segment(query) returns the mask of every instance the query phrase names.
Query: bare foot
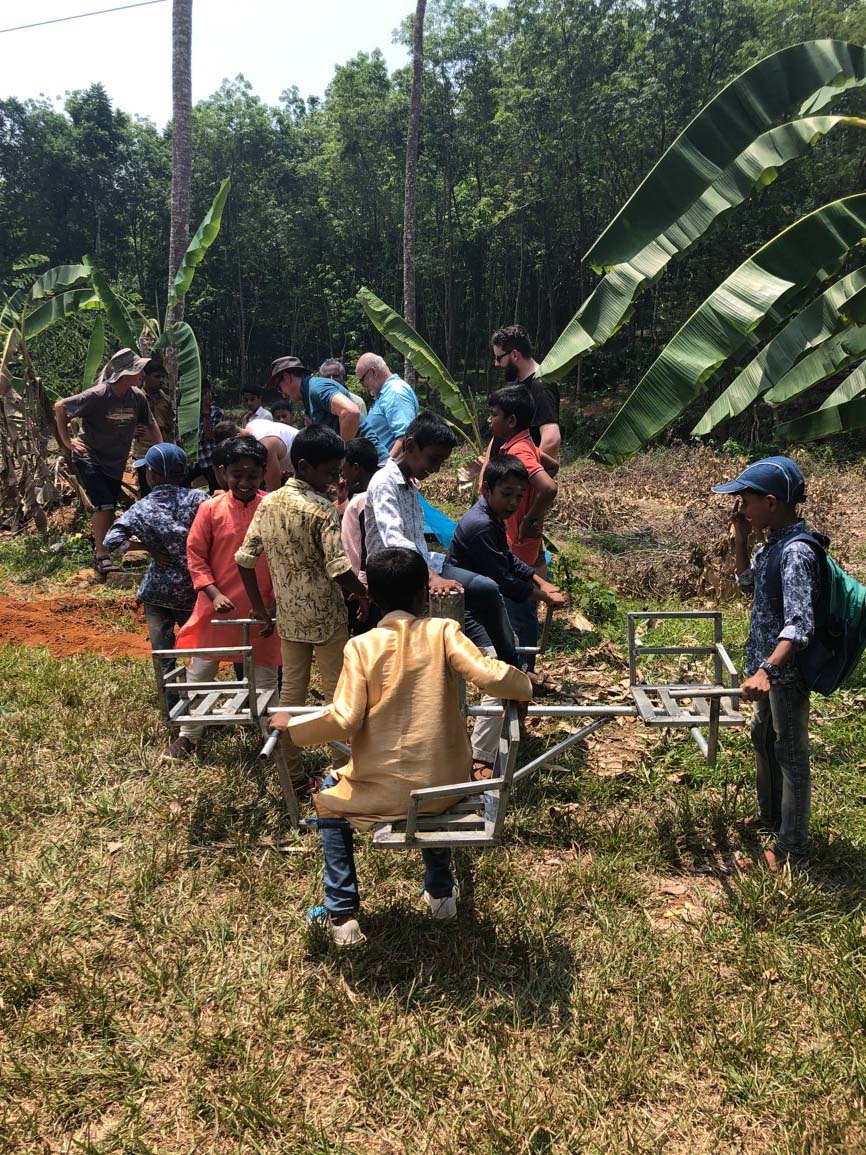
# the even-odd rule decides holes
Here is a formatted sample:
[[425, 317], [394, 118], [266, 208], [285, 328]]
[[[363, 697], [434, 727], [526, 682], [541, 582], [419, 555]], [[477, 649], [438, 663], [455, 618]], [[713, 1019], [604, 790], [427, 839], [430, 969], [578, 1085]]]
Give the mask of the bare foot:
[[784, 863], [784, 858], [778, 856], [771, 850], [766, 850], [755, 856], [747, 856], [741, 855], [735, 856], [734, 862], [738, 870], [745, 873], [759, 869], [765, 869], [772, 873], [778, 873]]

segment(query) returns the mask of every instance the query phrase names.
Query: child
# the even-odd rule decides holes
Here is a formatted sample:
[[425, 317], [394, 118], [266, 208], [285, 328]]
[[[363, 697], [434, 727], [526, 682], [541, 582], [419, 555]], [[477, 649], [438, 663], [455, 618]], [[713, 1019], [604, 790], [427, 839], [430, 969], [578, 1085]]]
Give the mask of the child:
[[[126, 552], [135, 540], [153, 556], [136, 594], [143, 605], [150, 643], [154, 650], [171, 649], [175, 644], [175, 627], [184, 625], [195, 603], [195, 594], [186, 559], [186, 541], [198, 510], [207, 497], [202, 491], [186, 489], [187, 461], [184, 451], [174, 444], [160, 443], [150, 447], [143, 458], [134, 462], [134, 469], [144, 475], [149, 492], [118, 519], [107, 533], [104, 543], [110, 552]], [[171, 659], [162, 659], [163, 670], [168, 673], [176, 665]]]
[[[528, 485], [520, 505], [504, 522], [508, 546], [517, 558], [532, 567], [543, 567], [542, 532], [544, 515], [556, 499], [557, 485], [543, 467], [539, 450], [532, 438], [530, 429], [534, 408], [531, 396], [523, 386], [509, 386], [496, 391], [487, 398], [490, 411], [488, 422], [492, 438], [491, 447], [501, 441], [501, 446], [497, 453], [515, 456], [525, 464], [528, 476]], [[528, 600], [518, 601], [506, 595], [506, 609], [521, 646], [536, 646], [538, 642], [537, 603]], [[534, 670], [534, 658], [525, 662], [527, 669]], [[545, 681], [539, 688], [548, 690], [553, 687]]]
[[[487, 576], [496, 582], [504, 597], [519, 605], [527, 604], [534, 609], [539, 600], [557, 608], [565, 604], [565, 597], [557, 588], [537, 574], [533, 567], [515, 556], [507, 543], [506, 522], [524, 504], [529, 484], [526, 466], [515, 456], [503, 454], [493, 458], [486, 467], [483, 475], [480, 500], [460, 519], [447, 558], [454, 565]], [[501, 719], [496, 717], [477, 718], [473, 733], [473, 778], [491, 777], [501, 727]]]
[[418, 494], [418, 482], [439, 471], [457, 444], [457, 436], [444, 419], [429, 411], [423, 411], [408, 425], [399, 457], [387, 459], [368, 484], [365, 512], [366, 545], [368, 558], [387, 546], [416, 549], [428, 566], [430, 593], [465, 592], [465, 633], [481, 649], [492, 646], [500, 659], [514, 665], [517, 661], [513, 634], [498, 587], [491, 579], [448, 564], [443, 556], [429, 554], [424, 534], [424, 517]]
[[[366, 585], [365, 566], [367, 553], [366, 549], [365, 510], [368, 484], [378, 468], [376, 447], [365, 438], [355, 438], [346, 444], [346, 456], [341, 468], [341, 480], [344, 490], [341, 517], [341, 539], [344, 550], [352, 565], [353, 570], [361, 582]], [[359, 622], [350, 606], [349, 632], [351, 636], [365, 632], [379, 623], [379, 611], [371, 605], [368, 617], [363, 623]], [[336, 504], [339, 511], [340, 500]]]
[[[820, 570], [814, 549], [805, 542], [791, 542], [790, 537], [809, 530], [795, 508], [805, 497], [805, 481], [795, 461], [779, 456], [762, 459], [747, 467], [735, 480], [712, 487], [714, 492], [739, 494], [731, 519], [735, 535], [736, 575], [741, 590], [753, 596], [742, 699], [758, 703], [752, 718], [751, 734], [756, 756], [758, 813], [742, 824], [747, 831], [764, 831], [774, 834], [773, 846], [756, 859], [740, 858], [737, 864], [745, 870], [759, 863], [776, 872], [785, 858], [802, 856], [807, 850], [810, 809], [809, 694], [799, 675], [795, 660], [796, 652], [810, 643], [815, 627], [814, 608], [820, 585]], [[747, 544], [750, 530], [767, 533], [766, 542], [748, 558]], [[768, 565], [779, 558], [780, 589], [771, 589], [767, 580]]]
[[[405, 818], [411, 790], [468, 780], [471, 752], [458, 702], [458, 676], [497, 696], [524, 702], [532, 698], [529, 680], [523, 673], [497, 660], [484, 657], [451, 619], [426, 617], [429, 575], [423, 558], [416, 549], [386, 548], [368, 560], [367, 576], [371, 595], [384, 614], [378, 627], [347, 643], [344, 666], [332, 703], [319, 713], [289, 720], [287, 715], [274, 715], [273, 727], [288, 730], [292, 740], [302, 746], [341, 740], [351, 740], [352, 758], [337, 778], [329, 775], [314, 802], [320, 819], [324, 860], [325, 904], [332, 937], [339, 946], [364, 941], [357, 920], [359, 897], [353, 850], [353, 828], [366, 832], [377, 822]], [[456, 913], [450, 849], [422, 849], [425, 868], [423, 896], [435, 920], [452, 920]], [[424, 813], [439, 814], [455, 802], [451, 797], [424, 806]]]
[[215, 429], [224, 419], [224, 411], [213, 402], [209, 380], [205, 377], [202, 381], [201, 394], [198, 461], [192, 472], [193, 477], [200, 475], [206, 480], [209, 492], [212, 496], [219, 487], [213, 463], [213, 456], [216, 446]]
[[[256, 567], [263, 553], [267, 556], [276, 595], [276, 625], [282, 653], [282, 678], [280, 705], [303, 705], [307, 696], [312, 658], [316, 656], [324, 698], [330, 701], [342, 668], [344, 647], [348, 633], [342, 589], [361, 602], [361, 617], [366, 616], [367, 594], [342, 548], [338, 513], [324, 495], [336, 482], [345, 452], [344, 443], [337, 434], [324, 426], [312, 425], [297, 434], [291, 445], [291, 461], [295, 475], [280, 489], [265, 496], [235, 557], [254, 615], [268, 622], [267, 634], [273, 633], [273, 624], [258, 584]], [[309, 789], [296, 748], [286, 742], [286, 760], [296, 790]]]
[[244, 424], [255, 418], [263, 418], [272, 421], [272, 412], [261, 405], [263, 390], [258, 385], [248, 385], [242, 389], [242, 400], [245, 410], [242, 420]]
[[[242, 644], [242, 627], [213, 625], [211, 619], [220, 614], [250, 618], [251, 607], [234, 561], [234, 554], [242, 542], [262, 499], [260, 493], [267, 453], [254, 438], [238, 436], [222, 442], [217, 448], [220, 459], [219, 476], [227, 491], [202, 505], [190, 531], [187, 546], [188, 565], [197, 597], [192, 615], [178, 635], [177, 646], [187, 648], [234, 647]], [[250, 633], [257, 690], [276, 688], [280, 653], [278, 641], [253, 628]], [[203, 724], [185, 723], [165, 753], [169, 759], [180, 759], [192, 756], [204, 728]], [[196, 656], [190, 660], [189, 675], [191, 680], [212, 680], [218, 674], [219, 660]], [[272, 603], [273, 590], [266, 562], [262, 558], [257, 572], [264, 599]]]

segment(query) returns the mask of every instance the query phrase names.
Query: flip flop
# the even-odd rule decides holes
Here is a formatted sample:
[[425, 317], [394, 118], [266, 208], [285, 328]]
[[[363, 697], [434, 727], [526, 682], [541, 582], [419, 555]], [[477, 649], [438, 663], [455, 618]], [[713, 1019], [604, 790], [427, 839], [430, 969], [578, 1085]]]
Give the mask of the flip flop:
[[118, 568], [113, 562], [109, 556], [97, 557], [95, 556], [93, 560], [93, 569], [97, 576], [104, 578], [110, 573], [117, 572]]
[[485, 781], [493, 778], [493, 764], [489, 762], [479, 759], [474, 759], [470, 778], [474, 781]]
[[746, 874], [761, 868], [773, 874], [780, 873], [786, 859], [778, 857], [772, 850], [762, 852], [755, 856], [738, 855], [734, 856], [734, 864], [739, 872]]

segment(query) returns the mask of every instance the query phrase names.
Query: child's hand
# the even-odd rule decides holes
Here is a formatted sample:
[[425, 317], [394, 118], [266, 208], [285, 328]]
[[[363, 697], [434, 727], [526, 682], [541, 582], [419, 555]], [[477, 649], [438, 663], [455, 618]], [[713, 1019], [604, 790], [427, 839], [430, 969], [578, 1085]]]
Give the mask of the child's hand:
[[362, 623], [366, 622], [369, 616], [370, 604], [369, 596], [364, 596], [352, 593], [349, 597], [349, 602], [355, 607], [355, 619], [358, 623]]
[[439, 575], [431, 575], [429, 582], [429, 591], [431, 595], [437, 594], [460, 593], [464, 590], [462, 586], [458, 581], [443, 578]]
[[549, 583], [543, 583], [540, 587], [540, 594], [541, 598], [545, 603], [553, 608], [560, 608], [566, 605], [567, 600], [567, 596], [555, 586]]
[[167, 567], [171, 565], [171, 559], [169, 554], [157, 547], [151, 546], [149, 551], [155, 563], [160, 567]]
[[525, 722], [527, 717], [529, 705], [529, 701], [522, 701], [512, 700], [505, 704], [510, 705], [515, 707], [519, 724], [522, 726]]
[[536, 517], [524, 517], [521, 522], [518, 531], [518, 542], [521, 543], [528, 539], [535, 539], [540, 537], [542, 533], [542, 523], [540, 519]]
[[213, 609], [217, 613], [223, 613], [231, 611], [235, 608], [233, 601], [218, 590], [212, 600]]
[[279, 713], [271, 716], [268, 725], [270, 730], [286, 732], [290, 718], [289, 713]]
[[747, 701], [758, 701], [770, 694], [771, 684], [766, 671], [760, 669], [743, 683], [740, 688], [741, 694], [741, 699]]
[[254, 620], [259, 621], [264, 623], [260, 631], [260, 638], [268, 637], [273, 634], [275, 626], [275, 622], [270, 613], [264, 609], [258, 610], [252, 609], [249, 616]]
[[736, 538], [743, 542], [746, 542], [751, 530], [751, 524], [747, 519], [742, 511], [741, 501], [738, 499], [734, 505], [730, 520], [730, 525]]

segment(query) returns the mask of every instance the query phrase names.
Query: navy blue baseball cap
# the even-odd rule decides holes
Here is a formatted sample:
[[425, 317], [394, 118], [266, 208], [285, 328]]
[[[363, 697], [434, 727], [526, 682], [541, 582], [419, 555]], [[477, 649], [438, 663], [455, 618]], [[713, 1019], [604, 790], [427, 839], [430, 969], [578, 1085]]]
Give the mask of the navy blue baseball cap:
[[790, 458], [783, 456], [772, 456], [756, 461], [745, 468], [739, 476], [732, 480], [712, 487], [713, 493], [738, 493], [748, 490], [765, 495], [772, 495], [789, 504], [794, 504], [803, 500], [805, 489], [805, 480], [797, 464]]
[[133, 462], [134, 468], [148, 467], [156, 474], [163, 477], [185, 476], [187, 468], [187, 458], [183, 448], [171, 443], [159, 443], [150, 447], [143, 458]]

